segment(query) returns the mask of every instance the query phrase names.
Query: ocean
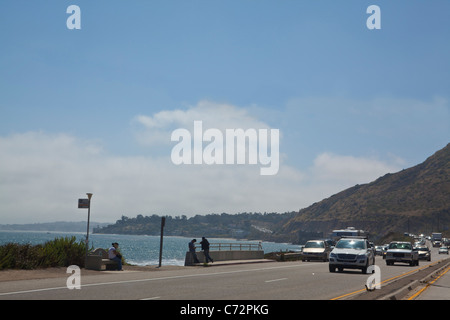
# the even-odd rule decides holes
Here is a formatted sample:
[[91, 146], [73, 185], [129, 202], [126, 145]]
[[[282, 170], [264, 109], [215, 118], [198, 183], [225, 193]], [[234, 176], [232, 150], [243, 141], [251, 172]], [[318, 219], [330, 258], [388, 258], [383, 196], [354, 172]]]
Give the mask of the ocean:
[[[129, 235], [107, 234], [89, 234], [89, 247], [109, 249], [112, 242], [119, 242], [119, 248], [127, 263], [140, 266], [151, 265], [159, 265], [160, 236]], [[86, 234], [73, 232], [48, 232], [26, 231], [0, 231], [0, 245], [12, 242], [20, 244], [41, 244], [56, 238], [75, 236], [80, 241], [84, 241]], [[193, 238], [170, 236], [164, 236], [163, 243], [162, 265], [173, 265], [184, 266], [185, 253], [188, 249], [188, 244]], [[300, 246], [285, 243], [261, 242], [263, 249], [265, 253], [290, 250], [298, 251]], [[215, 238], [208, 238], [209, 243], [233, 243], [258, 244], [260, 241], [251, 241], [231, 239]], [[201, 237], [197, 237], [197, 247], [200, 247]]]

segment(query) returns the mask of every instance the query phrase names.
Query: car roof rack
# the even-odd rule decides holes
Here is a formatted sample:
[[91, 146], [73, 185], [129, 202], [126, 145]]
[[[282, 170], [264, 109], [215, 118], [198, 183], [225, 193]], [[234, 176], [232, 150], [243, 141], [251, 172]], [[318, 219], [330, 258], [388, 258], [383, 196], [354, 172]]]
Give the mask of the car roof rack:
[[341, 239], [343, 238], [358, 239], [368, 239], [368, 237], [363, 235], [358, 236], [346, 235], [344, 236], [342, 236]]

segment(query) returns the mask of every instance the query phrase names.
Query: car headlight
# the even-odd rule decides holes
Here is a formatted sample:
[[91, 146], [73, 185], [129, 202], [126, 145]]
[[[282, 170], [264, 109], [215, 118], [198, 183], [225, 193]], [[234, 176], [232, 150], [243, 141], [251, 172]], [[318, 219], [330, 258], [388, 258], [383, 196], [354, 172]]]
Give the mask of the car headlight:
[[330, 253], [330, 257], [333, 258], [337, 258], [337, 254], [334, 253]]
[[360, 254], [362, 255], [358, 255], [357, 258], [358, 259], [360, 260], [368, 258], [367, 257], [367, 255], [365, 254]]

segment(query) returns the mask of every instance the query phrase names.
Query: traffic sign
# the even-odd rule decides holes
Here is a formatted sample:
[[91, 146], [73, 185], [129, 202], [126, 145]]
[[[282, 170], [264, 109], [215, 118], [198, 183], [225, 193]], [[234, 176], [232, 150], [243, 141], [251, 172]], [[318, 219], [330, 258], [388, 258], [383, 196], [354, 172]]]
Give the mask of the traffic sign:
[[87, 208], [85, 209], [89, 208], [89, 201], [90, 203], [89, 199], [78, 199], [78, 208]]

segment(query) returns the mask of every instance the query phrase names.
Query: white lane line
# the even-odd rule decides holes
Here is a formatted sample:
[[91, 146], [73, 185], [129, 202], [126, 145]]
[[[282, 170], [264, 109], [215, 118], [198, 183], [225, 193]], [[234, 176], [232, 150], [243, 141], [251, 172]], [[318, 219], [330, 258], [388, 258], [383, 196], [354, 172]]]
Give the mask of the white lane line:
[[69, 289], [66, 287], [55, 287], [51, 288], [46, 288], [29, 290], [10, 292], [0, 293], [0, 296], [12, 295], [17, 294], [30, 293], [46, 291], [64, 289]]
[[154, 300], [162, 298], [160, 297], [152, 297], [150, 298], [144, 298], [139, 300]]
[[[218, 272], [195, 274], [182, 275], [176, 276], [172, 276], [156, 278], [152, 278], [133, 280], [114, 281], [110, 282], [97, 283], [85, 284], [81, 284], [81, 288], [97, 286], [111, 285], [118, 284], [133, 283], [155, 281], [162, 280], [177, 279], [199, 277], [211, 276], [220, 275], [242, 273], [271, 270], [280, 269], [292, 268], [310, 266], [314, 264], [310, 263], [311, 264], [303, 264], [283, 266], [269, 267], [252, 269], [244, 270], [239, 270]], [[30, 293], [45, 291], [58, 290], [67, 289], [67, 287], [54, 287], [50, 288], [45, 288], [39, 289], [9, 292], [0, 293], [0, 297], [1, 296]]]
[[287, 278], [279, 278], [281, 279], [266, 280], [265, 282], [267, 283], [279, 281], [287, 280]]

